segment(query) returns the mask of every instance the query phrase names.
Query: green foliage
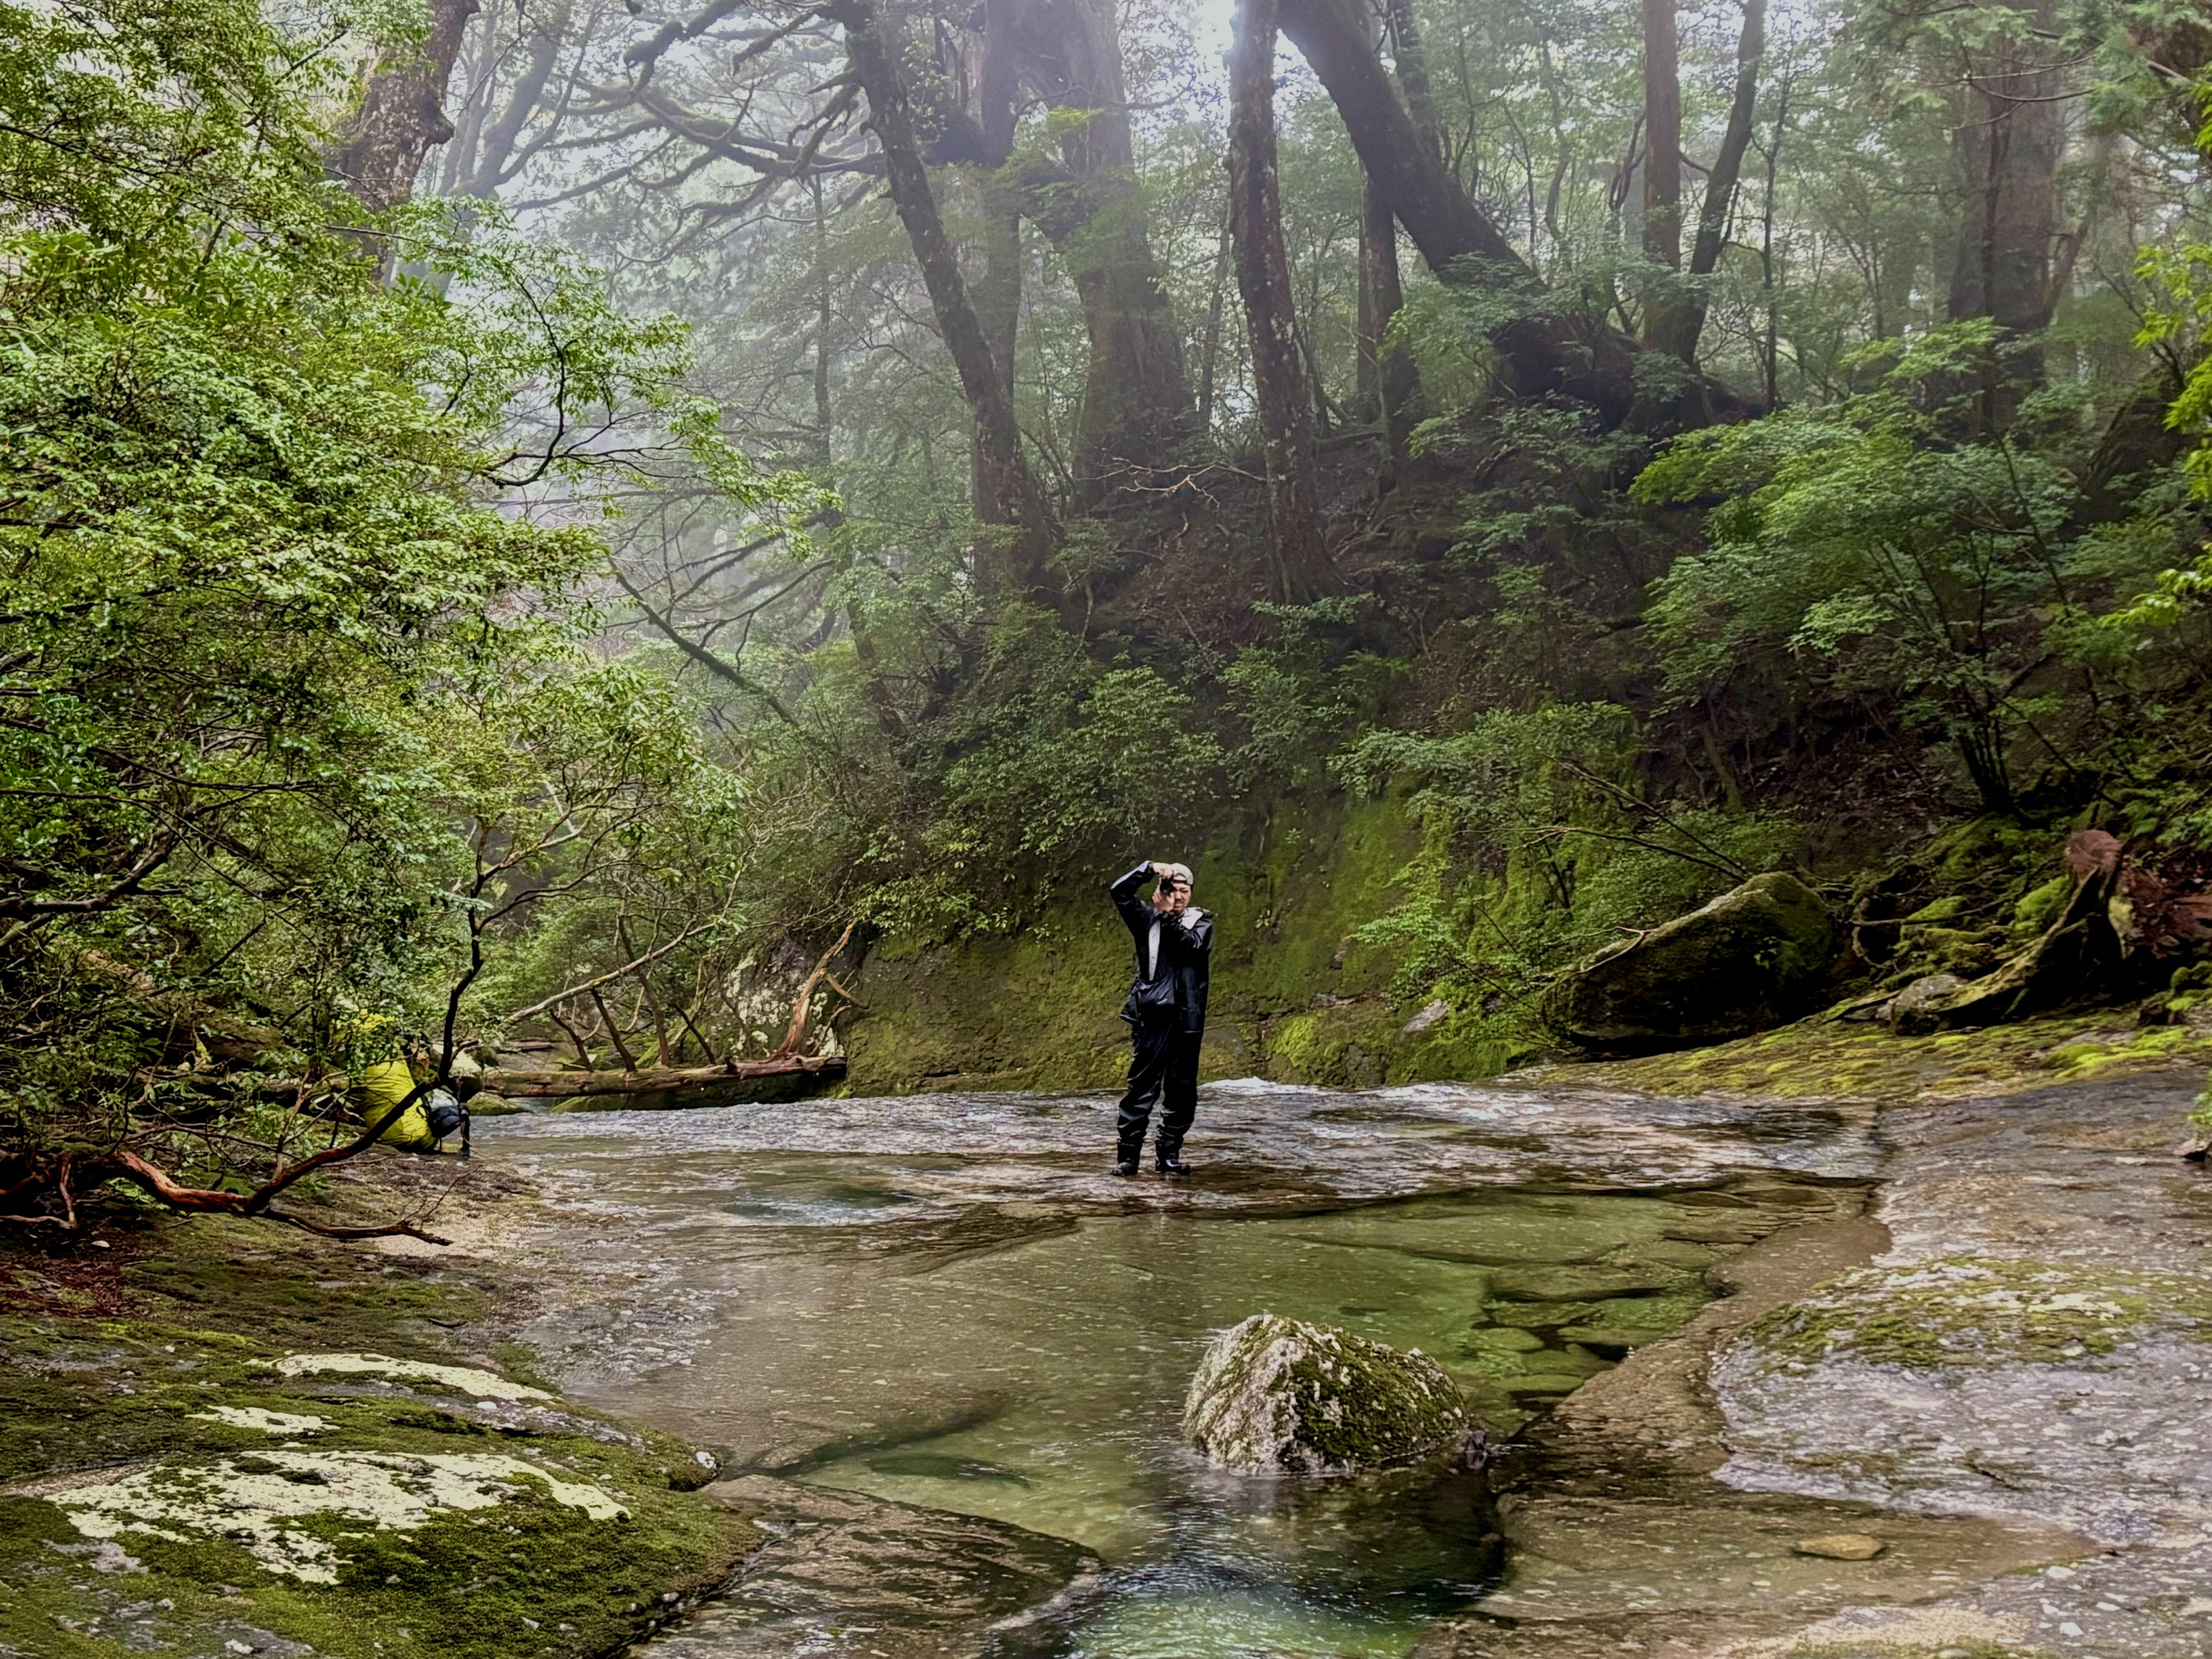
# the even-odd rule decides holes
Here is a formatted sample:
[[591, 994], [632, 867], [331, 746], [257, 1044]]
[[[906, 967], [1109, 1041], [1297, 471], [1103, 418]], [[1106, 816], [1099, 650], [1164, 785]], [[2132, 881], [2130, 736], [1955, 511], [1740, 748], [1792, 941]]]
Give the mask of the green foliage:
[[1394, 951], [1401, 998], [1435, 996], [1492, 1018], [1501, 1037], [1527, 1031], [1534, 996], [1551, 971], [1628, 930], [1655, 925], [1756, 872], [1793, 861], [1800, 834], [1779, 817], [1647, 803], [1633, 789], [1638, 733], [1632, 715], [1618, 706], [1559, 704], [1527, 711], [1491, 710], [1447, 737], [1375, 731], [1349, 750], [1340, 768], [1348, 781], [1367, 791], [1408, 786], [1407, 811], [1425, 826], [1424, 848], [1405, 873], [1408, 901], [1361, 930], [1364, 940]]
[[[60, 964], [127, 960], [145, 981], [118, 998], [117, 974], [61, 975], [68, 1018], [19, 1024], [9, 1058], [19, 1124], [112, 1101], [165, 1039], [138, 1004], [156, 991], [234, 1005], [274, 1023], [311, 1073], [440, 1024], [456, 978], [563, 895], [651, 890], [665, 909], [692, 862], [708, 893], [726, 892], [737, 860], [723, 834], [735, 785], [700, 751], [696, 711], [660, 677], [588, 653], [603, 541], [571, 520], [598, 495], [602, 450], [665, 458], [756, 503], [774, 484], [750, 476], [676, 382], [686, 360], [681, 328], [616, 312], [593, 272], [482, 215], [465, 240], [434, 212], [401, 213], [382, 226], [422, 271], [386, 283], [348, 227], [360, 216], [319, 175], [313, 103], [331, 68], [228, 2], [0, 11], [0, 689], [9, 716], [0, 726], [0, 980], [12, 1007], [37, 1006]], [[544, 480], [572, 504], [547, 521], [501, 509], [501, 491]]]
[[1885, 385], [1835, 404], [1782, 412], [1757, 422], [1679, 439], [1638, 478], [1634, 495], [1650, 504], [1720, 500], [1708, 514], [1709, 546], [1679, 561], [1659, 585], [1650, 618], [1669, 693], [1685, 702], [1718, 695], [1747, 672], [1764, 672], [1803, 696], [1893, 698], [1905, 720], [1939, 732], [1955, 745], [1984, 804], [2002, 811], [2013, 803], [2013, 742], [2039, 711], [2032, 681], [2049, 657], [2044, 637], [2050, 618], [2075, 605], [2066, 575], [2075, 483], [2059, 453], [2023, 447], [2008, 438], [1978, 443], [1945, 442], [1943, 386], [1978, 371], [1991, 342], [1985, 323], [1950, 326], [1880, 355]]
[[1002, 614], [990, 629], [973, 690], [931, 734], [942, 766], [925, 816], [911, 830], [920, 867], [896, 876], [869, 902], [877, 915], [893, 925], [924, 932], [1006, 929], [1064, 872], [1094, 874], [1134, 848], [1173, 837], [1221, 787], [1224, 757], [1218, 740], [1192, 722], [1192, 698], [1148, 668], [1103, 668], [1089, 659], [1048, 615], [1017, 606]]
[[1242, 649], [1219, 676], [1229, 694], [1229, 708], [1245, 730], [1236, 763], [1249, 785], [1304, 787], [1321, 781], [1328, 761], [1358, 724], [1376, 717], [1404, 666], [1357, 642], [1356, 626], [1372, 604], [1369, 595], [1329, 598], [1301, 606], [1260, 601], [1252, 609], [1274, 623], [1275, 639]]

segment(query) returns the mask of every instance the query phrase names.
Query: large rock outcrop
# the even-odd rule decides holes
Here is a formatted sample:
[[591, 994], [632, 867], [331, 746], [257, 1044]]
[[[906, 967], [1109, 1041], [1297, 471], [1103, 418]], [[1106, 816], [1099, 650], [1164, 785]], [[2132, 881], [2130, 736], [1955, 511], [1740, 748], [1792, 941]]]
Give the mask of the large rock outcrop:
[[1333, 1474], [1411, 1462], [1452, 1446], [1468, 1426], [1460, 1392], [1439, 1364], [1417, 1350], [1401, 1352], [1338, 1329], [1260, 1313], [1216, 1335], [1194, 1378], [1184, 1409], [1184, 1437], [1218, 1467], [1251, 1473]]
[[1540, 1005], [1543, 1019], [1556, 1033], [1588, 1049], [1616, 1054], [1649, 1053], [1723, 1041], [1777, 1025], [1798, 1014], [1815, 998], [1835, 957], [1838, 932], [1826, 906], [1805, 884], [1787, 873], [1764, 874], [1627, 944], [1601, 953], [1567, 972], [1547, 990]]

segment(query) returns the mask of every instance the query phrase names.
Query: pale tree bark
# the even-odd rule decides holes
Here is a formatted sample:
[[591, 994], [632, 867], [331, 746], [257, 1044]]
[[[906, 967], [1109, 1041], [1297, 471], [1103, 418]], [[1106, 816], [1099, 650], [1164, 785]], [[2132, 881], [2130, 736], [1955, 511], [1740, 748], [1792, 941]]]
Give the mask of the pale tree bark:
[[1049, 597], [1048, 560], [1053, 546], [1053, 523], [1024, 453], [1012, 400], [968, 289], [921, 159], [913, 115], [894, 45], [871, 0], [835, 0], [826, 12], [845, 29], [855, 78], [869, 102], [869, 122], [882, 152], [890, 195], [904, 228], [971, 413], [971, 462], [975, 514], [991, 531], [976, 555], [978, 587], [990, 597]]
[[380, 212], [407, 200], [430, 149], [452, 139], [455, 131], [443, 110], [446, 88], [471, 19], [480, 10], [479, 0], [430, 0], [431, 28], [425, 40], [381, 52], [370, 64], [361, 102], [345, 121], [327, 164], [328, 171], [368, 208]]
[[1200, 345], [1201, 364], [1196, 428], [1201, 437], [1210, 437], [1215, 402], [1223, 313], [1233, 252], [1229, 215], [1224, 213], [1218, 240], [1216, 258], [1208, 292], [1207, 313]]
[[1006, 395], [1010, 401], [1014, 395], [1019, 312], [1023, 289], [1021, 208], [1018, 194], [995, 176], [995, 170], [1012, 152], [1018, 119], [1018, 87], [1014, 9], [1020, 0], [992, 0], [987, 9], [980, 90], [981, 140], [994, 172], [983, 182], [984, 272], [977, 285], [976, 305]]
[[1387, 492], [1395, 481], [1396, 464], [1405, 453], [1409, 411], [1416, 386], [1415, 369], [1407, 351], [1389, 343], [1389, 330], [1404, 301], [1395, 219], [1381, 191], [1368, 179], [1363, 189], [1358, 298], [1358, 353], [1359, 418], [1378, 422], [1385, 437], [1384, 456], [1378, 471], [1378, 489]]
[[[466, 169], [453, 180], [453, 193], [490, 198], [518, 173], [530, 154], [521, 147], [521, 137], [530, 121], [546, 102], [548, 90], [568, 40], [572, 9], [567, 0], [561, 0], [544, 15], [523, 14], [529, 30], [528, 48], [520, 71], [507, 92], [506, 103], [495, 118], [486, 109], [483, 131], [463, 160]], [[487, 96], [497, 88], [495, 84], [483, 88]]]
[[[1679, 33], [1675, 0], [1642, 0], [1644, 155], [1642, 167], [1642, 248], [1647, 262], [1668, 272], [1679, 271], [1680, 264], [1681, 195], [1681, 115], [1679, 71]], [[1680, 300], [1663, 277], [1653, 279], [1653, 289], [1644, 307], [1644, 344], [1669, 349], [1668, 341], [1679, 337]]]
[[1275, 592], [1279, 599], [1297, 603], [1322, 590], [1329, 568], [1313, 484], [1315, 452], [1303, 357], [1295, 323], [1288, 260], [1280, 226], [1276, 140], [1273, 106], [1278, 0], [1240, 0], [1230, 63], [1229, 178], [1231, 230], [1238, 285], [1245, 309], [1270, 506], [1270, 544]]

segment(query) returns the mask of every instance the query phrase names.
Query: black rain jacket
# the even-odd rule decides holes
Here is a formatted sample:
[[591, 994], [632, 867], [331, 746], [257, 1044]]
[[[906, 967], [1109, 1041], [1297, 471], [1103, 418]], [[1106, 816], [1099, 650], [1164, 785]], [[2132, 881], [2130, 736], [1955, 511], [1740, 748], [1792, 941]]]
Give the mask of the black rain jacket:
[[[1141, 890], [1153, 878], [1148, 861], [1135, 867], [1110, 884], [1109, 895], [1133, 938], [1135, 973], [1120, 1018], [1133, 1024], [1172, 1012], [1183, 1032], [1197, 1035], [1204, 1029], [1210, 983], [1210, 951], [1214, 921], [1212, 915], [1194, 906], [1177, 918], [1156, 913]], [[1162, 922], [1157, 975], [1147, 975], [1148, 940], [1154, 920]]]

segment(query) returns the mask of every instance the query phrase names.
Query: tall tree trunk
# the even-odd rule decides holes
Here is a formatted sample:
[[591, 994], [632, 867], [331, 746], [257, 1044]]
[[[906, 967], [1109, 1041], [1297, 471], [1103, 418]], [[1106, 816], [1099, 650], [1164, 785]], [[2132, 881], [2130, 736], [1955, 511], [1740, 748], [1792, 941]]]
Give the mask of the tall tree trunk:
[[1230, 63], [1229, 174], [1231, 228], [1238, 284], [1245, 309], [1269, 495], [1274, 584], [1278, 598], [1297, 603], [1322, 590], [1328, 566], [1312, 483], [1314, 447], [1303, 360], [1295, 323], [1288, 260], [1280, 226], [1275, 131], [1273, 107], [1278, 0], [1240, 0]]
[[971, 450], [975, 515], [994, 530], [976, 554], [978, 587], [993, 598], [1046, 594], [1054, 532], [1050, 517], [1023, 451], [1013, 407], [946, 233], [918, 147], [913, 114], [894, 47], [871, 0], [835, 0], [825, 13], [843, 27], [856, 80], [869, 101], [869, 124], [883, 153], [888, 188], [922, 275], [939, 328], [951, 356], [971, 415]]
[[[2008, 336], [2034, 333], [2049, 325], [2052, 311], [2051, 255], [2058, 231], [2057, 178], [2065, 141], [2058, 98], [2063, 90], [2061, 72], [2049, 64], [2047, 50], [2031, 41], [2014, 38], [1972, 56], [1968, 116], [1957, 133], [1956, 148], [1966, 188], [1959, 251], [1948, 301], [1952, 319], [1990, 318]], [[2016, 354], [2005, 372], [1993, 372], [1984, 386], [1984, 418], [1994, 427], [2007, 419], [2021, 383], [2040, 377], [2040, 361]], [[2021, 28], [2048, 32], [2057, 22], [2053, 0], [2015, 6]]]
[[1397, 225], [1386, 200], [1370, 179], [1364, 183], [1360, 249], [1358, 359], [1360, 418], [1379, 422], [1385, 438], [1384, 458], [1378, 470], [1378, 488], [1386, 492], [1395, 481], [1395, 465], [1404, 455], [1407, 411], [1414, 392], [1415, 372], [1407, 352], [1389, 343], [1389, 330], [1403, 302], [1401, 276], [1398, 260]]
[[[1729, 118], [1714, 164], [1708, 176], [1688, 270], [1693, 279], [1708, 278], [1717, 267], [1741, 181], [1742, 165], [1753, 136], [1765, 43], [1765, 0], [1745, 0], [1737, 55], [1736, 76]], [[1694, 361], [1710, 302], [1701, 284], [1674, 313], [1670, 331], [1656, 343], [1686, 361]]]
[[995, 0], [987, 7], [979, 93], [983, 147], [995, 170], [983, 180], [983, 235], [985, 269], [975, 294], [979, 316], [1007, 399], [1014, 396], [1019, 311], [1023, 283], [1020, 201], [1018, 193], [996, 177], [995, 169], [1012, 151], [1018, 122], [1018, 84], [1014, 25], [1019, 0]]
[[1077, 469], [1079, 501], [1087, 508], [1098, 505], [1120, 478], [1175, 463], [1195, 426], [1193, 399], [1179, 334], [1153, 250], [1137, 176], [1119, 40], [1107, 0], [1051, 0], [1033, 12], [1027, 54], [1030, 76], [1053, 108], [1088, 117], [1062, 131], [1060, 149], [1087, 211], [1056, 240], [1074, 281], [1085, 315], [1090, 352]]
[[[1368, 16], [1358, 0], [1281, 0], [1280, 24], [1327, 88], [1366, 170], [1431, 270], [1444, 281], [1506, 289], [1534, 289], [1534, 274], [1504, 234], [1470, 199], [1410, 117], [1376, 55]], [[1593, 320], [1532, 319], [1504, 325], [1492, 337], [1505, 363], [1506, 390], [1523, 398], [1560, 393], [1594, 405], [1609, 423], [1623, 420], [1634, 403], [1633, 343]]]
[[1413, 123], [1427, 144], [1441, 160], [1445, 157], [1441, 124], [1430, 88], [1424, 48], [1411, 0], [1387, 0], [1386, 21], [1396, 74]]
[[1231, 228], [1231, 213], [1225, 213], [1218, 236], [1216, 259], [1209, 289], [1206, 317], [1201, 346], [1201, 371], [1197, 415], [1197, 433], [1201, 441], [1210, 441], [1216, 392], [1223, 311], [1234, 248]]
[[367, 207], [378, 212], [408, 200], [429, 149], [453, 138], [455, 130], [443, 112], [445, 91], [471, 18], [480, 10], [479, 0], [430, 0], [431, 29], [425, 40], [380, 52], [369, 67], [361, 103], [342, 124], [338, 143], [327, 161], [328, 172]]
[[[1676, 0], [1642, 0], [1644, 157], [1642, 169], [1641, 245], [1647, 263], [1670, 273], [1680, 270], [1681, 122]], [[1681, 298], [1668, 278], [1653, 276], [1644, 308], [1644, 344], [1670, 350], [1669, 342], [1680, 338]]]
[[820, 173], [816, 172], [807, 180], [812, 221], [816, 313], [811, 382], [816, 418], [814, 464], [826, 471], [833, 459], [832, 351], [830, 339], [835, 317], [829, 257], [828, 222]]
[[510, 89], [506, 107], [485, 130], [465, 182], [459, 187], [466, 193], [490, 199], [512, 176], [510, 166], [525, 128], [543, 102], [568, 34], [571, 9], [568, 0], [560, 0], [546, 15], [534, 18], [525, 13], [531, 33], [529, 52], [521, 71]]

